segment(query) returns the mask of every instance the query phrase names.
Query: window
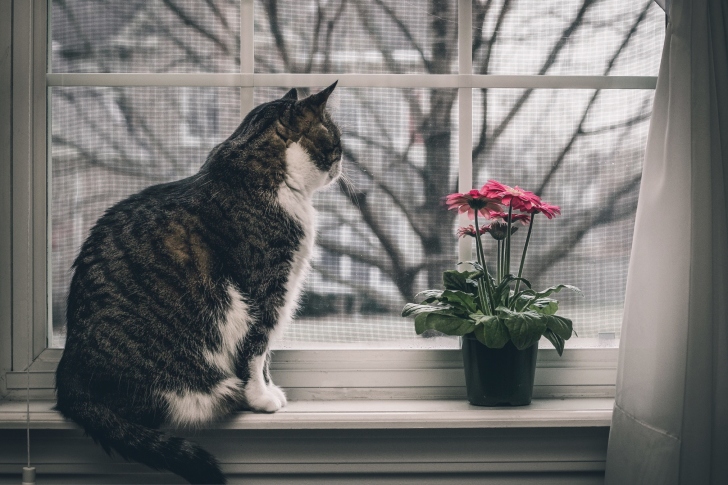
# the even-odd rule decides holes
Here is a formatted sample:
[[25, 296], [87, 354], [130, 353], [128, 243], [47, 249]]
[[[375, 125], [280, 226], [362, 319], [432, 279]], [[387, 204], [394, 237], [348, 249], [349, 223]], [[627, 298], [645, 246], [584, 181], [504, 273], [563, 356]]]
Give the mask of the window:
[[[586, 299], [564, 298], [563, 312], [572, 318], [581, 338], [569, 342], [572, 347], [593, 347], [618, 334], [641, 166], [664, 27], [664, 13], [651, 1], [489, 2], [458, 0], [296, 2], [291, 0], [135, 1], [100, 4], [69, 0], [16, 8], [17, 29], [13, 48], [30, 50], [34, 64], [23, 72], [33, 80], [25, 99], [33, 108], [32, 168], [16, 171], [13, 187], [24, 183], [33, 188], [29, 196], [14, 195], [15, 210], [32, 213], [32, 231], [22, 232], [19, 217], [13, 217], [14, 249], [26, 236], [30, 251], [12, 256], [16, 268], [27, 268], [20, 279], [33, 288], [29, 302], [14, 295], [14, 318], [28, 323], [13, 327], [13, 370], [24, 369], [22, 330], [32, 323], [33, 358], [52, 364], [64, 342], [64, 300], [71, 274], [69, 268], [89, 228], [106, 207], [144, 187], [195, 173], [211, 148], [231, 133], [247, 110], [296, 86], [305, 92], [340, 80], [331, 108], [344, 133], [346, 171], [351, 182], [318, 194], [316, 202], [320, 214], [318, 247], [299, 317], [280, 343], [293, 361], [312, 362], [305, 349], [330, 349], [324, 360], [352, 357], [335, 349], [424, 349], [405, 366], [398, 351], [381, 358], [393, 368], [453, 361], [446, 350], [458, 347], [456, 338], [415, 336], [412, 322], [399, 317], [399, 309], [419, 291], [438, 284], [442, 270], [471, 257], [469, 241], [454, 238], [458, 221], [438, 203], [448, 192], [467, 190], [491, 177], [534, 190], [564, 208], [564, 216], [538, 228], [526, 272], [537, 287], [558, 281], [582, 286]], [[22, 164], [23, 151], [15, 153], [14, 166]]]

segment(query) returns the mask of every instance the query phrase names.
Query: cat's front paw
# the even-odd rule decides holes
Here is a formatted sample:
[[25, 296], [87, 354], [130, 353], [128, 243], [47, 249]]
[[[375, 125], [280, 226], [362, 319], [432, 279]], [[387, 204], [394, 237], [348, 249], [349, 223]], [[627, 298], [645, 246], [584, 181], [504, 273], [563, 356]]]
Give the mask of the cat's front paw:
[[287, 399], [284, 391], [278, 386], [274, 384], [270, 381], [268, 385], [269, 391], [277, 397], [281, 403], [282, 407], [287, 406]]
[[246, 399], [248, 407], [254, 411], [261, 412], [272, 413], [277, 411], [282, 408], [284, 404], [278, 396], [267, 387], [262, 387], [259, 392], [246, 392]]

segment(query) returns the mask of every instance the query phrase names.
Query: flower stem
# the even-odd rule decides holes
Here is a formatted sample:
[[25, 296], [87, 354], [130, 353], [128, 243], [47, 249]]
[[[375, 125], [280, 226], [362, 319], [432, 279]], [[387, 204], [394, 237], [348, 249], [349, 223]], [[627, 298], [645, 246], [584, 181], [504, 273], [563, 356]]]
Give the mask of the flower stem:
[[512, 215], [512, 200], [508, 211], [508, 220], [506, 244], [506, 274], [510, 274], [511, 250], [511, 235], [512, 223], [511, 219]]
[[485, 314], [490, 315], [495, 314], [495, 305], [493, 301], [493, 292], [490, 286], [491, 278], [486, 265], [485, 256], [479, 229], [478, 214], [476, 209], [474, 217], [475, 228], [476, 250], [478, 261], [483, 268], [484, 274], [481, 279], [484, 284], [483, 285], [479, 284], [478, 286], [481, 300], [483, 301], [483, 309]]
[[[523, 250], [518, 273], [518, 278], [521, 278], [525, 260], [526, 255], [532, 231], [533, 224], [535, 216], [535, 213], [532, 213], [530, 221], [528, 231]], [[515, 294], [517, 294], [519, 290], [520, 284], [520, 279], [516, 281]]]
[[498, 240], [497, 243], [497, 273], [496, 277], [497, 279], [496, 284], [500, 284], [502, 280], [502, 245], [500, 240]]

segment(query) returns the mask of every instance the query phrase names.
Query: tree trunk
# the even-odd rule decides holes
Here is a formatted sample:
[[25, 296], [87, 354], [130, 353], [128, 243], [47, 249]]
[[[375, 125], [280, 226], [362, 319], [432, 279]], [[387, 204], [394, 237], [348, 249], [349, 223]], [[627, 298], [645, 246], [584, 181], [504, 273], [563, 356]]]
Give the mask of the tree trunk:
[[[423, 241], [425, 261], [433, 261], [427, 267], [427, 284], [430, 288], [442, 285], [442, 270], [453, 268], [453, 263], [439, 261], [442, 255], [452, 255], [454, 263], [456, 256], [456, 239], [452, 231], [441, 229], [451, 227], [454, 215], [445, 210], [440, 199], [455, 189], [449, 180], [451, 159], [452, 124], [451, 119], [453, 105], [457, 97], [457, 89], [431, 89], [428, 114], [423, 124], [423, 134], [425, 150], [425, 179], [424, 192], [425, 196], [424, 215], [427, 220], [426, 227], [433, 228], [433, 232]], [[450, 73], [451, 67], [457, 55], [457, 23], [446, 20], [458, 17], [455, 12], [449, 11], [452, 3], [442, 0], [432, 0], [430, 4], [431, 19], [430, 28], [430, 37], [431, 57], [428, 67], [429, 74], [443, 74]]]

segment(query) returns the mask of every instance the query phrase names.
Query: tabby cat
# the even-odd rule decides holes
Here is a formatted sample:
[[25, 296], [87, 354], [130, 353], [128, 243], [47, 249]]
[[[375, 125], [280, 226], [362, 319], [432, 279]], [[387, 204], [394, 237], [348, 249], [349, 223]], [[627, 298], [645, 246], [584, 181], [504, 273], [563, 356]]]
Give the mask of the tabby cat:
[[341, 170], [340, 132], [325, 107], [337, 83], [300, 101], [294, 88], [281, 98], [254, 108], [229, 138], [213, 149], [198, 173], [189, 178], [148, 188], [111, 207], [96, 223], [73, 265], [75, 270], [67, 303], [67, 343], [56, 373], [57, 410], [77, 423], [106, 450], [158, 469], [168, 469], [192, 483], [226, 483], [215, 458], [197, 445], [157, 430], [163, 423], [183, 427], [195, 427], [240, 409], [274, 413], [287, 403], [285, 393], [270, 380], [270, 341], [292, 317], [311, 258], [315, 235], [312, 193], [336, 180]]

